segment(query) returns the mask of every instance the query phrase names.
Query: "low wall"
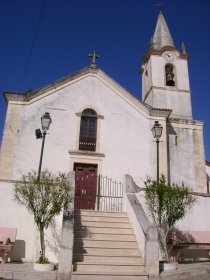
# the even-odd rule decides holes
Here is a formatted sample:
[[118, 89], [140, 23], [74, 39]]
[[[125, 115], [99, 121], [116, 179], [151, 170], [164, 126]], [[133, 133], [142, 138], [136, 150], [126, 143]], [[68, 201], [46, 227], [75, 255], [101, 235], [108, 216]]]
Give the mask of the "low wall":
[[139, 200], [136, 195], [136, 193], [143, 190], [137, 186], [130, 175], [126, 175], [126, 195], [125, 202], [126, 208], [134, 230], [142, 255], [144, 258], [146, 269], [149, 274], [159, 274], [159, 255], [158, 236], [156, 228], [151, 224]]
[[[74, 202], [72, 199], [72, 202], [68, 204], [66, 208], [64, 210], [63, 217], [63, 221], [61, 235], [60, 253], [59, 258], [58, 280], [69, 280], [71, 279], [72, 269], [73, 249], [74, 237], [73, 229], [74, 231]], [[75, 172], [71, 172], [68, 177], [72, 188], [72, 193], [74, 193], [75, 187]]]

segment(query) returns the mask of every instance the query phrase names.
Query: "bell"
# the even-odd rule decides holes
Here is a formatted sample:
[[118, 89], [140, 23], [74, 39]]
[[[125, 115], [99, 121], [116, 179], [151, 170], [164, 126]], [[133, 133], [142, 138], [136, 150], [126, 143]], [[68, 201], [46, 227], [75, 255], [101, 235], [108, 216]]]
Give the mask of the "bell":
[[174, 77], [173, 73], [168, 73], [166, 76], [166, 85], [169, 86], [174, 86], [175, 84], [174, 80], [173, 79], [173, 75]]

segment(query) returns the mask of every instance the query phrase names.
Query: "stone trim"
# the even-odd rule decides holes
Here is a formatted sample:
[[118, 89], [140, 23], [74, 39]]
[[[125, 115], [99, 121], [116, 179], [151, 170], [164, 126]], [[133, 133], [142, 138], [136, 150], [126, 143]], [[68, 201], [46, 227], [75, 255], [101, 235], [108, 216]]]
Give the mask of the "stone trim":
[[155, 108], [151, 108], [150, 111], [150, 115], [153, 116], [168, 118], [172, 112], [172, 110], [168, 109], [161, 109]]
[[198, 125], [202, 126], [204, 123], [204, 121], [199, 120], [183, 119], [177, 118], [173, 118], [169, 117], [168, 121], [170, 121], [166, 124], [170, 125], [170, 123], [183, 124], [194, 125]]
[[101, 153], [98, 153], [90, 151], [86, 151], [78, 150], [79, 151], [75, 150], [73, 150], [68, 152], [70, 153], [68, 154], [73, 155], [79, 155], [84, 156], [82, 155], [93, 157], [105, 157], [105, 154]]
[[163, 90], [167, 90], [174, 91], [182, 93], [186, 93], [190, 94], [191, 92], [188, 90], [183, 90], [176, 87], [171, 87], [167, 86], [163, 87], [151, 86], [145, 95], [143, 102], [145, 102], [148, 96], [152, 90], [152, 89]]
[[[98, 119], [104, 119], [104, 116], [100, 115], [97, 114], [96, 116], [92, 116], [90, 117], [94, 117]], [[80, 113], [76, 113], [76, 116], [81, 117], [85, 114]]]
[[24, 181], [18, 180], [12, 180], [4, 179], [0, 179], [0, 184], [1, 182], [6, 183], [10, 183], [14, 184], [18, 183], [22, 183]]

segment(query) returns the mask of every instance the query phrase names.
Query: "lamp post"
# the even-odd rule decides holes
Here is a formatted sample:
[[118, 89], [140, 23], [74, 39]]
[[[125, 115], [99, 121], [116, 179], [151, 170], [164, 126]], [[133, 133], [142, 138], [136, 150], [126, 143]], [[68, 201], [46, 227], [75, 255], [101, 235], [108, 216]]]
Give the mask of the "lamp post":
[[159, 141], [160, 143], [159, 138], [161, 137], [163, 128], [161, 124], [160, 125], [158, 121], [155, 121], [155, 122], [151, 130], [152, 130], [153, 136], [156, 140], [157, 148], [157, 181], [159, 184]]
[[40, 178], [42, 163], [44, 147], [45, 142], [45, 138], [47, 133], [46, 131], [49, 129], [50, 125], [52, 122], [50, 115], [47, 111], [41, 118], [42, 131], [42, 133], [40, 129], [36, 129], [35, 132], [36, 137], [37, 139], [42, 138], [42, 144], [40, 158], [38, 173], [38, 179]]

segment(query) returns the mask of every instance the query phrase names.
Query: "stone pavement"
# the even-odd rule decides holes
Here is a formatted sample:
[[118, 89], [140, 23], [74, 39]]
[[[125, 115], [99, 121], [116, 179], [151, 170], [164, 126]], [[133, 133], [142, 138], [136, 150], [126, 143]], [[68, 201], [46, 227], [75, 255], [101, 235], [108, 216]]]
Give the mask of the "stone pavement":
[[45, 272], [38, 272], [33, 270], [33, 264], [29, 263], [7, 263], [5, 264], [0, 264], [0, 277], [2, 277], [6, 279], [25, 280], [57, 280], [57, 271]]
[[194, 263], [178, 264], [177, 269], [178, 270], [167, 272], [163, 272], [158, 276], [151, 276], [150, 275], [149, 280], [210, 280], [210, 262], [203, 262], [201, 263]]
[[[6, 264], [0, 264], [0, 276], [6, 279], [25, 280], [58, 280], [58, 275], [57, 271], [47, 272], [38, 272], [33, 270], [33, 264], [29, 263], [8, 263]], [[177, 270], [169, 272], [163, 272], [158, 276], [150, 276], [149, 279], [152, 280], [206, 280], [210, 280], [210, 262], [206, 262], [204, 263], [178, 264]]]

